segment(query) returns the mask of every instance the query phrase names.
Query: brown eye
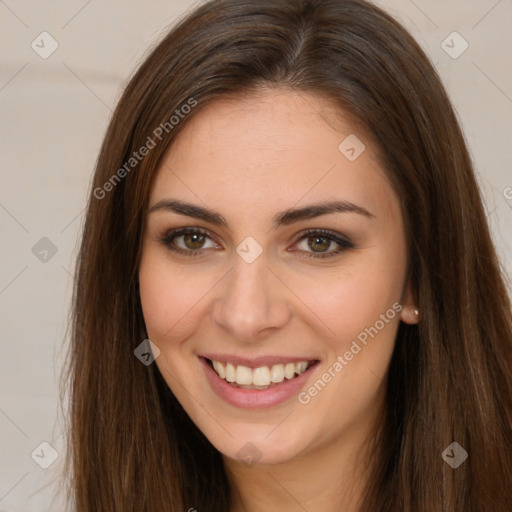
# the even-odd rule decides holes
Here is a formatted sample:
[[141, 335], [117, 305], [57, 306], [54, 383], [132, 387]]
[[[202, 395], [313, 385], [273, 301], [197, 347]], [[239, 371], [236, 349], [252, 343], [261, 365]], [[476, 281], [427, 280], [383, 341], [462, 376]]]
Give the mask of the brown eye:
[[325, 252], [330, 246], [333, 241], [325, 237], [312, 236], [307, 239], [308, 246], [315, 252]]
[[[181, 229], [172, 230], [164, 235], [161, 239], [161, 242], [171, 251], [191, 256], [199, 255], [202, 252], [207, 252], [204, 250], [218, 247], [206, 231], [201, 230], [197, 228], [179, 228]], [[211, 245], [207, 246], [208, 241], [210, 241]]]
[[[338, 255], [338, 254], [354, 247], [354, 245], [346, 237], [327, 230], [312, 229], [302, 234], [298, 239], [296, 244], [300, 251], [306, 253], [306, 257], [313, 258], [326, 258]], [[329, 250], [333, 245], [338, 247], [333, 250]]]
[[203, 244], [205, 240], [205, 236], [200, 234], [194, 233], [189, 233], [182, 236], [184, 243], [187, 248], [192, 250], [201, 249]]

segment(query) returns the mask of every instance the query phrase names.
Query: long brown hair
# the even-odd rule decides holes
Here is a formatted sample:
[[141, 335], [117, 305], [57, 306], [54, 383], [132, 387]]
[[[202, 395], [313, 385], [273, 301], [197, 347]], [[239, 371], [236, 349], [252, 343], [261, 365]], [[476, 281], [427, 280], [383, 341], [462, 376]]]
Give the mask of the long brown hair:
[[[389, 373], [386, 423], [382, 432], [380, 457], [361, 510], [399, 512], [510, 512], [512, 508], [512, 325], [510, 302], [490, 234], [468, 151], [454, 112], [437, 73], [420, 47], [398, 22], [380, 9], [362, 0], [213, 0], [190, 12], [153, 50], [129, 82], [112, 117], [96, 166], [76, 270], [71, 341], [65, 386], [69, 393], [69, 437], [67, 467], [72, 481], [71, 491], [77, 512], [181, 511], [222, 512], [229, 510], [229, 486], [221, 456], [194, 425], [170, 391], [155, 364], [146, 366], [134, 356], [134, 349], [147, 337], [138, 292], [138, 269], [145, 212], [153, 176], [166, 149], [183, 126], [207, 103], [228, 95], [249, 93], [263, 87], [285, 87], [328, 96], [335, 105], [362, 124], [375, 142], [383, 166], [401, 202], [407, 237], [409, 274], [423, 318], [418, 325], [400, 324]], [[444, 461], [440, 454], [455, 440], [470, 454], [456, 470]], [[147, 149], [143, 158], [134, 157], [144, 145]]]

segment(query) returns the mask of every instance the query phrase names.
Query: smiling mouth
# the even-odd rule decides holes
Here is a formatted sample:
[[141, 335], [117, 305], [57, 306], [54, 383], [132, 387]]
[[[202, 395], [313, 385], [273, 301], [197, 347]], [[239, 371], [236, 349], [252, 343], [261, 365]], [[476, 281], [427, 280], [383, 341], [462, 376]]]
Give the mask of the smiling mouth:
[[205, 358], [208, 363], [219, 377], [234, 387], [245, 389], [265, 390], [278, 385], [286, 381], [293, 380], [307, 371], [318, 362], [317, 360], [292, 363], [277, 364], [270, 366], [263, 366], [256, 368], [250, 368], [246, 366], [212, 360]]

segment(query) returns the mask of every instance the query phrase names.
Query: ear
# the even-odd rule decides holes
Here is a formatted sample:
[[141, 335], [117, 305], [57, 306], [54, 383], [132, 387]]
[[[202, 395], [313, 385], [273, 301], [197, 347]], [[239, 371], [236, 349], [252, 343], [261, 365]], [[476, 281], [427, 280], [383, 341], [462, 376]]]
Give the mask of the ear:
[[420, 321], [421, 316], [415, 295], [413, 291], [409, 280], [403, 292], [401, 301], [402, 309], [400, 314], [400, 318], [404, 323], [409, 324], [416, 324]]

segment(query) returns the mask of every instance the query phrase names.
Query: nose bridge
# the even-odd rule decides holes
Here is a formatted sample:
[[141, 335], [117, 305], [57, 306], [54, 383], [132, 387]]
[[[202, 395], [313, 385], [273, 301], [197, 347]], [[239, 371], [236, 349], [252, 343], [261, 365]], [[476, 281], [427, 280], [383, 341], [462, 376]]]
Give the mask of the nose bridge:
[[250, 263], [237, 254], [234, 260], [234, 267], [227, 277], [219, 299], [214, 310], [214, 321], [220, 326], [230, 332], [231, 336], [240, 341], [249, 342], [258, 340], [261, 336], [262, 331], [283, 326], [289, 319], [289, 309], [283, 287], [268, 266], [268, 260], [262, 253], [258, 258]]

